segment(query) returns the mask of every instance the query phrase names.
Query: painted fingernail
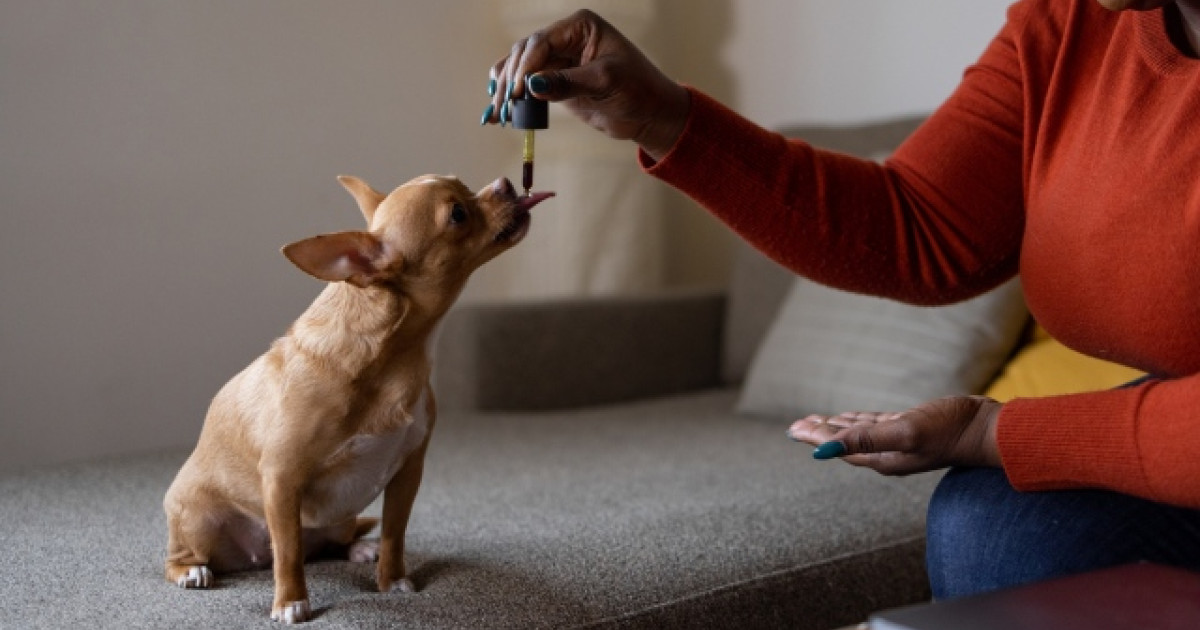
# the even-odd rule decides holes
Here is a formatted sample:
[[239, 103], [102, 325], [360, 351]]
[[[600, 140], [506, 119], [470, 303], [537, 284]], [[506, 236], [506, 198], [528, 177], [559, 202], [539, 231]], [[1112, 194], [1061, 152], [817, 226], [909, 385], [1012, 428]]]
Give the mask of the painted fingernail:
[[510, 82], [507, 87], [505, 96], [504, 100], [507, 101], [511, 100], [514, 87], [515, 84], [512, 82]]
[[507, 99], [501, 107], [499, 117], [501, 127], [505, 127], [508, 120], [509, 110], [509, 103]]
[[489, 97], [494, 97], [497, 87], [497, 81], [494, 79], [490, 79], [488, 83], [487, 89], [487, 93]]
[[494, 104], [489, 104], [484, 111], [480, 122], [480, 126], [485, 125], [489, 121], [492, 116], [495, 109]]
[[531, 91], [536, 94], [545, 94], [549, 92], [549, 81], [543, 76], [539, 74], [535, 74], [528, 78], [528, 86]]
[[846, 450], [844, 443], [837, 441], [830, 441], [819, 445], [813, 452], [813, 458], [819, 460], [827, 460], [839, 457], [845, 454]]

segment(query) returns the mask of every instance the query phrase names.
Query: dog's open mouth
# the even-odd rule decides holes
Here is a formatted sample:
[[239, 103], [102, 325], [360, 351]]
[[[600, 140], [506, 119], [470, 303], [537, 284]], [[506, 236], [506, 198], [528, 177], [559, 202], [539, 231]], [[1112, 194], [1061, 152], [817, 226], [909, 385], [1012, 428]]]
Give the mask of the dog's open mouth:
[[495, 237], [495, 242], [515, 241], [521, 239], [527, 232], [531, 221], [529, 209], [541, 202], [553, 196], [554, 192], [537, 192], [529, 195], [516, 198], [513, 206], [512, 215], [509, 221]]

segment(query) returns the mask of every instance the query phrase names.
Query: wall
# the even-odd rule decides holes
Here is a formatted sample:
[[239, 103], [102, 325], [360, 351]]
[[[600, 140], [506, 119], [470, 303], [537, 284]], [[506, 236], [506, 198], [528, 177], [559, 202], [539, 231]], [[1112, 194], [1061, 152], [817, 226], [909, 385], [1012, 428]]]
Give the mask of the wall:
[[[0, 405], [0, 469], [193, 443], [209, 399], [222, 383], [264, 349], [319, 291], [319, 284], [292, 268], [277, 251], [282, 244], [311, 234], [358, 227], [359, 212], [333, 179], [339, 173], [357, 174], [383, 189], [424, 172], [455, 172], [476, 189], [510, 169], [519, 142], [507, 131], [475, 125], [484, 104], [486, 69], [512, 43], [495, 27], [494, 5], [468, 0], [436, 2], [276, 0], [208, 2], [13, 0], [0, 4]], [[671, 74], [711, 92], [766, 125], [800, 121], [845, 121], [929, 109], [942, 98], [1000, 23], [1004, 5], [994, 0], [811, 0], [660, 0], [658, 57]], [[728, 234], [676, 194], [667, 211], [667, 278], [673, 284], [719, 284], [727, 268]]]
[[360, 175], [384, 190], [425, 172], [455, 172], [476, 189], [503, 173], [492, 167], [520, 146], [508, 133], [476, 124], [486, 101], [486, 68], [512, 43], [492, 33], [491, 20], [477, 18], [478, 2], [305, 1], [14, 0], [0, 6], [0, 287], [0, 468], [194, 442], [209, 399], [223, 382], [263, 350], [320, 290], [320, 284], [295, 269], [279, 254], [280, 245], [315, 233], [360, 228], [361, 214], [334, 177], [341, 173]]
[[737, 73], [733, 97], [742, 113], [767, 126], [810, 121], [850, 123], [894, 115], [926, 112], [936, 107], [956, 87], [964, 68], [974, 61], [1003, 24], [1006, 8], [1013, 0], [903, 0], [850, 0], [820, 1], [758, 0], [733, 4], [731, 33], [721, 58], [728, 67], [754, 71]]

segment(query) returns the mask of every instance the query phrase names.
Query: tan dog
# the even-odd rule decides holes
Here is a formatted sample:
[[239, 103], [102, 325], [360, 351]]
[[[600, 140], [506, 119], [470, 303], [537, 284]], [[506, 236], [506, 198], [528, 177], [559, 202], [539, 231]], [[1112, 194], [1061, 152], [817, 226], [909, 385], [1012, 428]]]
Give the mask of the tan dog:
[[[405, 183], [386, 197], [355, 177], [338, 178], [357, 201], [370, 230], [317, 236], [285, 246], [282, 252], [303, 271], [331, 283], [281, 339], [222, 388], [212, 402], [197, 446], [178, 474], [164, 499], [169, 528], [166, 580], [186, 588], [211, 588], [214, 573], [274, 566], [275, 592], [270, 618], [290, 623], [308, 620], [310, 612], [302, 562], [312, 555], [338, 549], [363, 562], [378, 558], [377, 584], [380, 591], [413, 591], [404, 566], [404, 538], [436, 412], [430, 377], [429, 343], [433, 331], [475, 269], [520, 241], [529, 230], [529, 209], [553, 193], [517, 197], [511, 182], [502, 178], [475, 195], [454, 177], [424, 176]], [[376, 521], [356, 517], [382, 491], [384, 495], [381, 535], [377, 545], [358, 540]]]

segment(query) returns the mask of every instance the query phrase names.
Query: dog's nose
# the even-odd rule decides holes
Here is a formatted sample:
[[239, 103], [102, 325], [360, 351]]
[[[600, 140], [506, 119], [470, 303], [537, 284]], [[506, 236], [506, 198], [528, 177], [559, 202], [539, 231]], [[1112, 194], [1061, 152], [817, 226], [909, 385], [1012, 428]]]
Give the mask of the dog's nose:
[[492, 186], [494, 194], [505, 197], [516, 197], [516, 192], [515, 188], [509, 179], [505, 177], [501, 177], [494, 182]]

